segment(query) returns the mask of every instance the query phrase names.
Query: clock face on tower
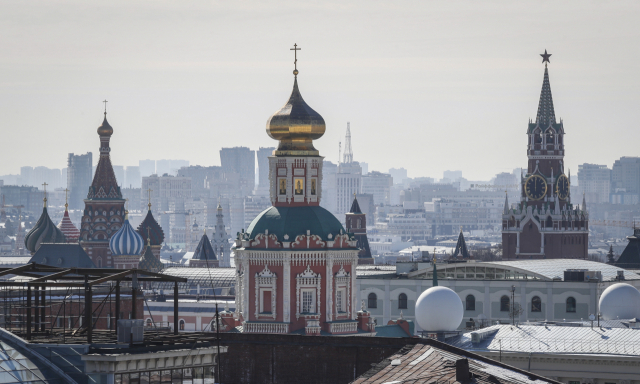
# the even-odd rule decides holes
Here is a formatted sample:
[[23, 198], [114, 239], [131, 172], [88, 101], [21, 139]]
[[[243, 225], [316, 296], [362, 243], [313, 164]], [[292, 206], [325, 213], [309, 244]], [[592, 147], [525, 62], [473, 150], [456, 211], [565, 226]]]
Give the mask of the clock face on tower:
[[568, 196], [569, 194], [569, 181], [567, 177], [563, 174], [558, 178], [558, 179], [556, 187], [556, 191], [557, 195], [561, 200], [565, 200]]
[[539, 175], [531, 175], [525, 182], [525, 190], [526, 196], [530, 199], [534, 200], [538, 200], [542, 199], [545, 195], [547, 191], [547, 184], [545, 179]]

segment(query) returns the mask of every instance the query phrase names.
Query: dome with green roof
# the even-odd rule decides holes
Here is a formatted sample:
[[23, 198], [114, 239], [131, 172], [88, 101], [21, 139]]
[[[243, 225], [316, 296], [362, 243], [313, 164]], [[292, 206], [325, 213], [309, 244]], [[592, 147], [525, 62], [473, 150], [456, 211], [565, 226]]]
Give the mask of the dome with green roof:
[[[259, 214], [251, 223], [247, 231], [250, 239], [254, 239], [257, 234], [264, 233], [267, 229], [269, 234], [276, 235], [279, 241], [294, 241], [298, 235], [306, 235], [309, 230], [310, 234], [320, 236], [325, 241], [333, 239], [337, 235], [341, 233], [346, 233], [343, 226], [335, 216], [325, 209], [319, 206], [301, 206], [297, 207], [270, 207]], [[288, 234], [288, 239], [283, 238]]]

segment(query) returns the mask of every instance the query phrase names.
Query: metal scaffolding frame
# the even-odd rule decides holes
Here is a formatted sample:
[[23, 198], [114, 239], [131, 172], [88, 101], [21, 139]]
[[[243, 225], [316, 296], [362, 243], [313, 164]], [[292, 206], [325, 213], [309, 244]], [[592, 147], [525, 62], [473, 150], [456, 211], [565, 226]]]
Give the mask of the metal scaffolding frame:
[[[112, 334], [117, 334], [117, 322], [120, 316], [121, 282], [126, 287], [130, 287], [132, 304], [131, 318], [135, 320], [138, 316], [136, 303], [139, 292], [139, 282], [174, 282], [174, 297], [178, 298], [178, 283], [187, 282], [186, 278], [160, 274], [138, 269], [88, 268], [62, 268], [33, 263], [14, 268], [0, 268], [0, 277], [13, 275], [30, 279], [25, 281], [0, 280], [3, 301], [2, 322], [4, 328], [29, 340], [35, 335], [52, 336], [60, 314], [63, 320], [62, 339], [65, 343], [67, 335], [77, 341], [77, 335], [86, 334], [86, 342], [90, 344], [93, 340], [94, 328], [108, 300], [111, 309], [112, 297], [115, 302], [115, 316]], [[78, 318], [70, 322], [68, 332], [66, 326], [66, 311], [68, 305], [78, 305]], [[178, 334], [178, 300], [174, 299], [174, 334]], [[93, 311], [93, 295], [105, 293], [105, 297]], [[49, 309], [49, 322], [45, 313]], [[82, 295], [84, 299], [84, 304], [79, 300]], [[78, 300], [74, 303], [73, 298], [77, 295]], [[54, 316], [54, 306], [57, 310]]]

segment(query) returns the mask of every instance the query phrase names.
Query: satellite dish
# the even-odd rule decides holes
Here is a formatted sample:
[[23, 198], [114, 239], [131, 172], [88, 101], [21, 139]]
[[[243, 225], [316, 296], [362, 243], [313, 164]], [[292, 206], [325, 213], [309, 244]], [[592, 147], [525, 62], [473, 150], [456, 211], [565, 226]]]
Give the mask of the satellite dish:
[[589, 315], [589, 320], [593, 321], [595, 320], [595, 316], [592, 314]]

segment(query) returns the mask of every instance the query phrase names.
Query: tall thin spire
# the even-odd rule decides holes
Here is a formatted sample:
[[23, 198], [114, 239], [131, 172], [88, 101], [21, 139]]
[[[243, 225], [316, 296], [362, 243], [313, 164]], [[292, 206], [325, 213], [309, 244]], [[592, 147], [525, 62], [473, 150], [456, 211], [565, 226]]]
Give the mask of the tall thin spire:
[[585, 193], [583, 192], [582, 209], [582, 211], [586, 212], [587, 208], [586, 204], [586, 200]]
[[433, 263], [432, 261], [433, 267], [433, 273], [432, 282], [432, 286], [438, 286], [437, 272], [436, 265], [436, 250], [434, 247], [433, 259]]
[[[545, 69], [543, 83], [540, 97], [538, 110], [536, 118], [536, 123], [542, 125], [547, 126], [552, 123], [556, 123], [555, 113], [554, 108], [548, 72], [547, 64], [545, 63]], [[543, 62], [548, 62], [548, 57], [551, 54], [547, 54], [545, 49], [545, 54], [543, 54]]]
[[506, 215], [509, 213], [508, 193], [506, 189], [505, 192], [505, 199], [503, 211], [503, 214]]
[[348, 121], [347, 123], [347, 127], [345, 139], [345, 147], [343, 157], [343, 163], [352, 163], [353, 161], [353, 155], [351, 143], [350, 123]]

